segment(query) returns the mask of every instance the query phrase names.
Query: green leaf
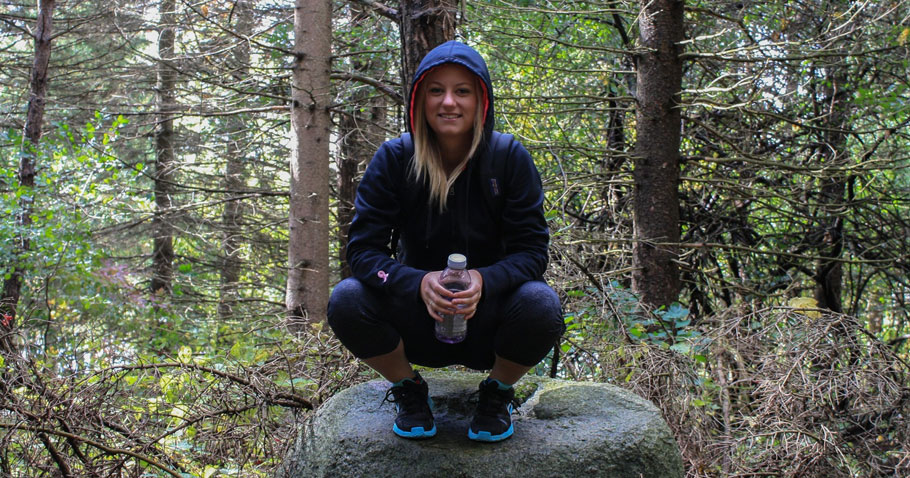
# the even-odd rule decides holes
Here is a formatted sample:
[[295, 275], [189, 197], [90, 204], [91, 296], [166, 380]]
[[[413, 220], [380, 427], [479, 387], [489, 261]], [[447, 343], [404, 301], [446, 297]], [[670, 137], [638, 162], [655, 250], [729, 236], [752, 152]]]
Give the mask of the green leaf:
[[662, 314], [662, 319], [669, 321], [676, 321], [685, 319], [689, 315], [689, 310], [677, 303], [675, 303], [670, 306], [668, 310]]
[[259, 349], [256, 353], [253, 359], [254, 363], [260, 363], [264, 361], [272, 355], [269, 351], [263, 349]]
[[691, 350], [690, 344], [682, 342], [678, 342], [669, 347], [671, 350], [684, 355], [688, 355]]
[[181, 346], [178, 352], [178, 357], [179, 361], [185, 363], [189, 363], [192, 359], [192, 348], [188, 346]]

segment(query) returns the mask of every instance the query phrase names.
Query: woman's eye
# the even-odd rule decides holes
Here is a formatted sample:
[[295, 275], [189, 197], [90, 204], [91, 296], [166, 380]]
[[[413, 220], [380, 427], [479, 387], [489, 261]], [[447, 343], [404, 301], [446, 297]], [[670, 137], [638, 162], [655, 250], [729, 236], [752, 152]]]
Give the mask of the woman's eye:
[[467, 95], [471, 93], [471, 90], [466, 88], [462, 88], [457, 90], [457, 93], [461, 95]]
[[438, 94], [442, 92], [442, 89], [437, 87], [431, 87], [430, 89], [429, 87], [429, 92], [433, 94]]

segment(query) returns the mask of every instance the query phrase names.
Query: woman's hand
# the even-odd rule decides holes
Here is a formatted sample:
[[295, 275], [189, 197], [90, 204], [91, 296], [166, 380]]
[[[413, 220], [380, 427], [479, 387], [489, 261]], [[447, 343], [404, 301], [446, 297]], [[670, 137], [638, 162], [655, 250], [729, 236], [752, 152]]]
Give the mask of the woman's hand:
[[438, 281], [442, 271], [435, 271], [427, 273], [422, 279], [420, 287], [420, 295], [426, 306], [429, 314], [435, 321], [443, 321], [441, 314], [452, 314], [457, 313], [464, 314], [466, 320], [472, 318], [475, 314], [482, 295], [483, 285], [483, 280], [480, 273], [473, 269], [468, 271], [471, 277], [471, 283], [468, 289], [458, 292], [449, 291]]

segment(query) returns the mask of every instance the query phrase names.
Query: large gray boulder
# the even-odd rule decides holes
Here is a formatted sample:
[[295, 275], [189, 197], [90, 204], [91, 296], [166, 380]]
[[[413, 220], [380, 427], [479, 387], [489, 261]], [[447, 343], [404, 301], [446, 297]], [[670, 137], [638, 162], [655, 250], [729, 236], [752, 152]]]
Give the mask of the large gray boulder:
[[467, 439], [467, 429], [476, 399], [477, 385], [486, 375], [460, 372], [434, 372], [423, 374], [429, 385], [438, 432], [435, 437], [425, 440], [410, 440], [397, 437], [390, 431], [396, 412], [393, 404], [382, 402], [389, 384], [382, 380], [367, 382], [338, 393], [324, 404], [302, 427], [298, 440], [277, 475], [282, 478], [414, 477], [441, 478], [478, 477], [546, 477], [683, 478], [684, 472], [678, 448], [670, 431], [656, 407], [648, 401], [620, 388], [606, 384], [573, 382], [528, 376], [516, 385], [517, 397], [524, 402], [514, 417], [515, 433], [510, 439], [497, 443], [477, 443]]

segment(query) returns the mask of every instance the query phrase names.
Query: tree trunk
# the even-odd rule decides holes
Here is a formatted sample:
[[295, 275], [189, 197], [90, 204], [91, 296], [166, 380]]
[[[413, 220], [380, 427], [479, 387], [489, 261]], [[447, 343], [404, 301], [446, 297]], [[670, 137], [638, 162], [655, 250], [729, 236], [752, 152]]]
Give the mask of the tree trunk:
[[[239, 197], [246, 185], [245, 174], [246, 155], [243, 138], [246, 138], [247, 122], [247, 115], [235, 115], [226, 120], [226, 132], [229, 139], [227, 146], [224, 185], [226, 193], [226, 200], [222, 214], [222, 256], [218, 312], [220, 318], [225, 319], [234, 315], [234, 307], [236, 303], [241, 269], [240, 249], [242, 232], [241, 223], [243, 218], [242, 203]], [[243, 40], [252, 34], [254, 18], [250, 0], [238, 0], [234, 5], [234, 11], [238, 19], [235, 31], [241, 38], [234, 49], [233, 61], [229, 65], [234, 85], [240, 86], [249, 77], [250, 51], [249, 42]]]
[[844, 247], [844, 218], [847, 212], [846, 197], [847, 174], [841, 169], [847, 165], [846, 136], [845, 131], [849, 96], [846, 76], [841, 65], [831, 65], [828, 69], [822, 104], [827, 110], [820, 113], [828, 119], [825, 129], [821, 132], [822, 138], [819, 155], [823, 160], [826, 168], [821, 179], [817, 220], [818, 229], [817, 244], [821, 258], [817, 261], [815, 278], [816, 282], [815, 297], [818, 307], [828, 309], [834, 312], [843, 312], [842, 299], [843, 268], [840, 260]]
[[[18, 169], [18, 181], [21, 188], [32, 189], [35, 185], [36, 166], [35, 161], [36, 150], [41, 138], [46, 99], [48, 76], [48, 68], [51, 50], [53, 12], [55, 5], [55, 0], [39, 0], [38, 5], [38, 14], [34, 32], [35, 46], [35, 55], [31, 74], [29, 98], [25, 128], [25, 139]], [[22, 255], [30, 249], [28, 233], [32, 223], [33, 194], [23, 194], [19, 202], [20, 210], [17, 220], [20, 231], [17, 243], [12, 245], [14, 256], [9, 268], [11, 277], [4, 279], [2, 298], [0, 304], [0, 357], [13, 353], [16, 349], [13, 335], [16, 328], [16, 317], [23, 279], [23, 264], [18, 263]]]
[[[375, 95], [371, 88], [359, 87], [354, 89], [347, 102], [352, 107], [339, 119], [340, 153], [336, 158], [338, 199], [337, 213], [340, 274], [343, 279], [351, 275], [350, 267], [346, 260], [346, 251], [349, 227], [355, 213], [354, 204], [359, 172], [365, 167], [384, 138], [384, 133], [381, 125], [386, 121], [385, 95]], [[351, 60], [352, 71], [367, 77], [382, 77], [382, 65], [377, 65], [375, 61], [356, 57]], [[350, 7], [351, 11], [351, 24], [359, 26], [371, 18], [371, 12], [358, 3], [352, 3]]]
[[427, 53], [437, 46], [447, 41], [453, 40], [455, 36], [456, 14], [459, 0], [401, 0], [399, 10], [399, 29], [401, 42], [402, 78], [403, 97], [405, 102], [406, 121], [409, 121], [409, 107], [410, 99], [408, 95], [411, 82], [420, 62]]
[[642, 0], [642, 11], [640, 17], [640, 43], [647, 51], [638, 57], [637, 82], [637, 137], [634, 158], [634, 186], [635, 194], [633, 212], [635, 242], [633, 248], [633, 267], [632, 286], [644, 304], [651, 306], [669, 305], [679, 297], [680, 283], [677, 263], [679, 237], [679, 204], [678, 199], [680, 131], [681, 123], [679, 105], [682, 77], [681, 42], [684, 37], [684, 1], [665, 0], [653, 1]]
[[175, 67], [168, 62], [173, 61], [175, 52], [176, 0], [162, 0], [160, 7], [158, 50], [159, 55], [157, 100], [159, 115], [155, 136], [156, 144], [156, 166], [154, 176], [154, 188], [156, 213], [152, 222], [153, 234], [153, 246], [151, 290], [152, 295], [170, 295], [172, 288], [174, 252], [173, 243], [174, 228], [171, 222], [172, 200], [175, 162], [174, 133], [174, 115], [176, 107], [175, 92], [177, 73]]
[[328, 251], [329, 229], [328, 224], [330, 119], [328, 110], [332, 97], [330, 83], [331, 49], [331, 2], [327, 0], [295, 0], [295, 59], [293, 71], [292, 138], [290, 194], [289, 241], [289, 265], [286, 296], [289, 329], [299, 334], [306, 324], [321, 321], [325, 314], [329, 296], [328, 265]]

